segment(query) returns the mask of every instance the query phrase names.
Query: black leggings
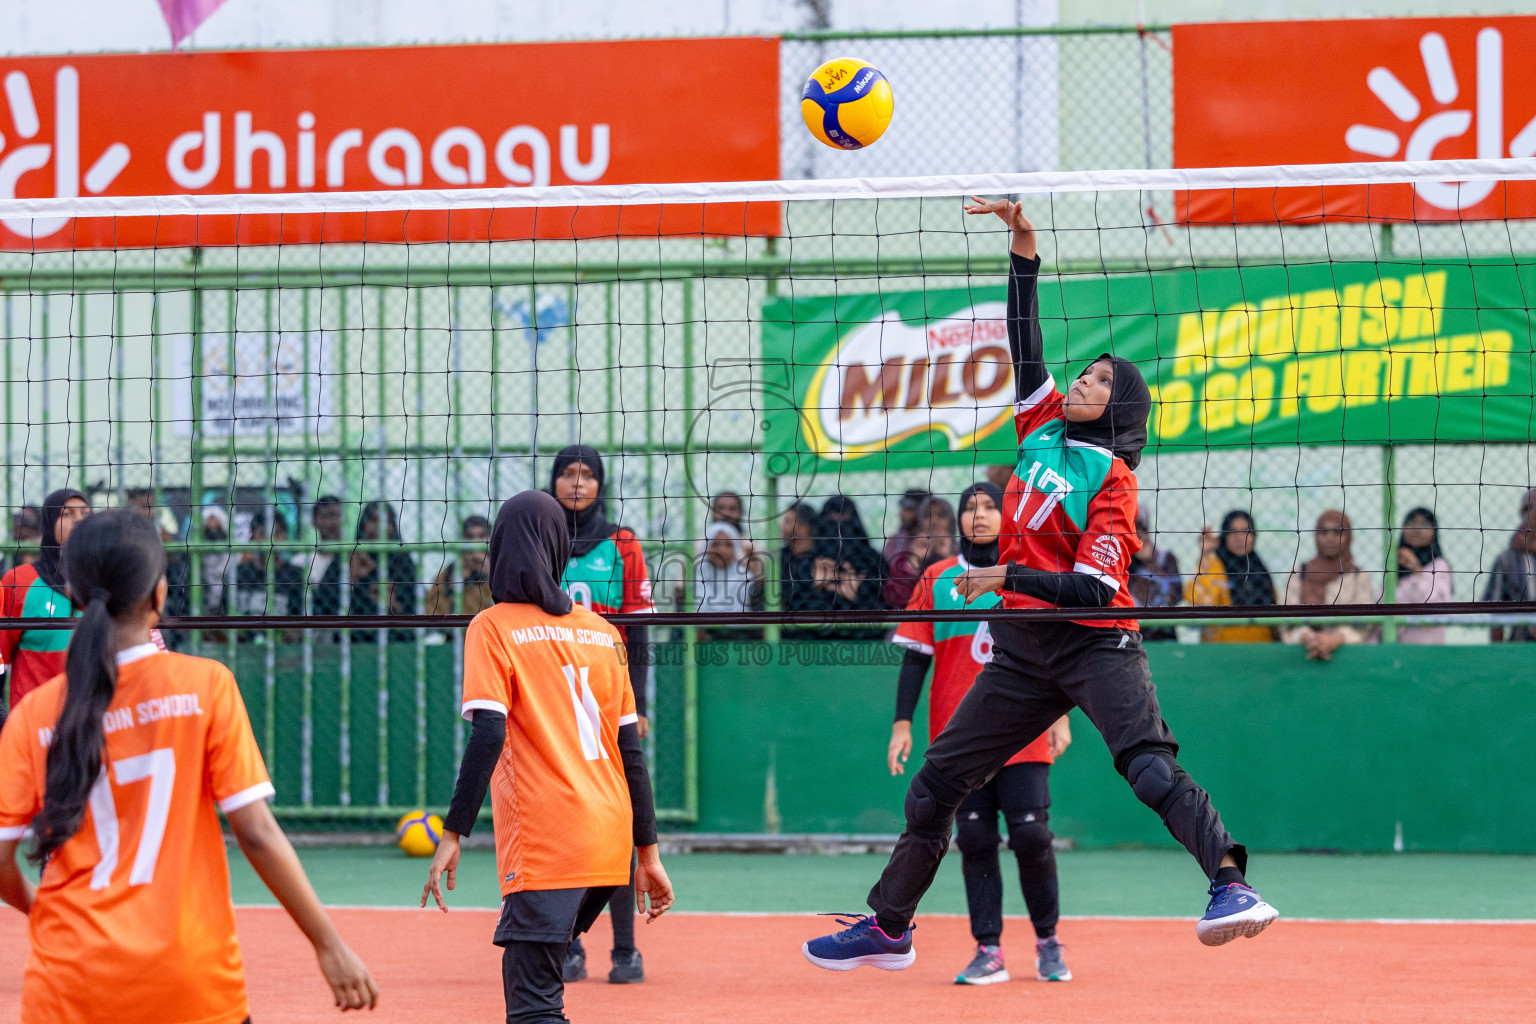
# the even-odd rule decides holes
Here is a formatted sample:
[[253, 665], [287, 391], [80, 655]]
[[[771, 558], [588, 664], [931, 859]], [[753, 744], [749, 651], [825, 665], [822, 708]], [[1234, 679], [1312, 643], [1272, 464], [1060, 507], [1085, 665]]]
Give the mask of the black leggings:
[[1056, 861], [1048, 821], [1050, 765], [1043, 763], [1006, 764], [988, 783], [970, 793], [959, 806], [956, 822], [956, 842], [962, 857], [962, 868], [973, 937], [981, 945], [999, 945], [1002, 931], [1003, 886], [999, 850], [1001, 839], [998, 827], [999, 812], [1007, 823], [1009, 846], [1017, 861], [1021, 887], [1037, 939], [1054, 936], [1059, 915], [1059, 896]]
[[991, 623], [995, 653], [925, 756], [925, 762], [912, 781], [906, 800], [906, 826], [879, 881], [871, 890], [867, 902], [888, 935], [904, 932], [949, 846], [955, 815], [966, 795], [992, 778], [1014, 753], [1040, 735], [1073, 706], [1080, 708], [1101, 733], [1120, 773], [1126, 777], [1137, 797], [1159, 814], [1171, 834], [1194, 855], [1209, 879], [1215, 877], [1222, 860], [1230, 853], [1240, 870], [1246, 869], [1247, 849], [1231, 840], [1208, 796], [1175, 761], [1178, 745], [1161, 715], [1139, 633], [1060, 622], [1020, 623], [1002, 621]]

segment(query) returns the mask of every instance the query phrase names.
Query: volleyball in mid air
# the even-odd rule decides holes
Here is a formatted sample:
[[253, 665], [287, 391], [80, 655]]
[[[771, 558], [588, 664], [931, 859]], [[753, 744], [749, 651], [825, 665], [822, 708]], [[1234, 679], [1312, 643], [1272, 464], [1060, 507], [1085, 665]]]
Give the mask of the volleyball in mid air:
[[893, 110], [893, 98], [890, 84], [882, 72], [868, 63], [852, 58], [837, 58], [822, 64], [808, 79], [802, 94], [802, 115], [807, 127], [818, 140], [830, 147], [847, 150], [858, 150], [870, 145], [879, 139], [889, 126]]
[[400, 849], [410, 857], [429, 857], [434, 854], [442, 836], [443, 823], [437, 815], [418, 810], [404, 815], [397, 824], [396, 833], [397, 843]]

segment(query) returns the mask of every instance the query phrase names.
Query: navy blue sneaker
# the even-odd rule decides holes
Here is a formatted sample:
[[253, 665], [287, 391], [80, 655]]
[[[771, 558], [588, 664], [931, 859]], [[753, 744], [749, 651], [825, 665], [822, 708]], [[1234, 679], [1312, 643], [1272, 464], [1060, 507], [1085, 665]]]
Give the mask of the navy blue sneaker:
[[839, 923], [847, 926], [844, 930], [806, 942], [802, 949], [807, 960], [821, 968], [836, 971], [846, 971], [865, 965], [889, 971], [904, 970], [916, 961], [911, 937], [916, 925], [911, 925], [900, 937], [893, 939], [884, 933], [873, 916], [855, 915], [836, 915]]
[[1197, 924], [1197, 935], [1201, 942], [1209, 946], [1221, 945], [1240, 937], [1255, 937], [1278, 918], [1278, 912], [1264, 901], [1255, 890], [1244, 884], [1232, 883], [1220, 886], [1213, 884], [1209, 891], [1211, 899], [1205, 914]]

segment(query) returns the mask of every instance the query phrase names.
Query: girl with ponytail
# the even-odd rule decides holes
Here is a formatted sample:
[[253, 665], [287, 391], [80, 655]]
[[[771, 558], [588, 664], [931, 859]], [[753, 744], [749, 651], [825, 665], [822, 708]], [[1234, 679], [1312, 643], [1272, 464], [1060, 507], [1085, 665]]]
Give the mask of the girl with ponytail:
[[[216, 661], [166, 653], [151, 636], [166, 598], [165, 553], [153, 525], [129, 510], [91, 516], [77, 526], [63, 555], [63, 574], [81, 618], [68, 646], [64, 673], [41, 685], [0, 732], [0, 899], [28, 915], [31, 950], [23, 981], [21, 1019], [33, 1024], [111, 1020], [125, 1024], [237, 1024], [248, 1019], [243, 970], [235, 933], [227, 861], [217, 810], [223, 810], [248, 860], [312, 943], [339, 1008], [372, 1007], [377, 992], [366, 968], [337, 935], [265, 801], [274, 794], [234, 678]], [[43, 870], [35, 887], [16, 863], [17, 848], [30, 829], [33, 841], [27, 856]]]

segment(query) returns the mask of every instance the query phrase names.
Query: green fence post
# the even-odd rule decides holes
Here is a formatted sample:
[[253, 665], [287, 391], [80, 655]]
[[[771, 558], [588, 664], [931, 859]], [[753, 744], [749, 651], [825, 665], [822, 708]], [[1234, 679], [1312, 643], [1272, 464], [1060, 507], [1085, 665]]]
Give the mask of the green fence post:
[[[765, 611], [782, 611], [782, 582], [779, 578], [779, 553], [780, 537], [777, 522], [779, 501], [777, 476], [769, 472], [765, 479], [764, 500], [768, 508], [767, 531], [764, 541], [764, 559], [763, 563]], [[770, 623], [765, 628], [764, 638], [767, 643], [776, 645], [782, 641], [782, 627], [777, 623]]]
[[[1391, 541], [1396, 520], [1395, 503], [1395, 449], [1393, 445], [1382, 445], [1383, 501], [1383, 514], [1387, 540], [1383, 587], [1383, 602], [1389, 604], [1396, 603], [1396, 550]], [[1382, 624], [1382, 642], [1396, 643], [1399, 622], [1396, 618], [1388, 618]]]

